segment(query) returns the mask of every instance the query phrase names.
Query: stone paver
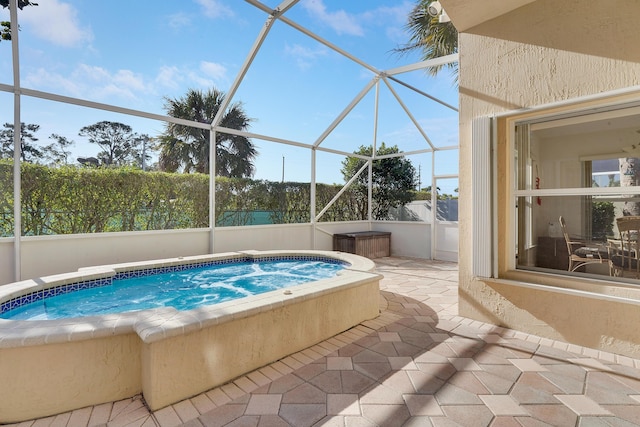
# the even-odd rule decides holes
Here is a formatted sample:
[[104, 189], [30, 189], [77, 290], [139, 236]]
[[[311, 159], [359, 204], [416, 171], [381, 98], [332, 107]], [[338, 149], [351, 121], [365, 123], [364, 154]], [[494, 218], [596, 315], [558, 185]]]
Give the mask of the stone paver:
[[140, 396], [15, 425], [30, 427], [59, 425], [73, 427], [96, 426], [160, 427], [181, 426], [319, 426], [496, 426], [589, 425], [638, 425], [640, 421], [640, 360], [539, 337], [457, 316], [457, 265], [453, 263], [397, 258], [376, 259], [377, 271], [385, 276], [381, 283], [381, 315], [319, 344], [241, 377], [227, 384], [153, 413], [149, 412]]

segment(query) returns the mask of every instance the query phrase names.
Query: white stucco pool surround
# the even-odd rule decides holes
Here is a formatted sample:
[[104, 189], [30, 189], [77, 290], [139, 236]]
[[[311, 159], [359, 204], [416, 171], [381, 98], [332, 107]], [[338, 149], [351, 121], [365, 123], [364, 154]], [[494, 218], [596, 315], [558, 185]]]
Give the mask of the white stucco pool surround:
[[19, 300], [26, 295], [42, 295], [54, 289], [75, 284], [103, 280], [124, 272], [220, 261], [273, 258], [315, 257], [343, 261], [349, 264], [334, 277], [187, 311], [179, 311], [169, 307], [107, 315], [51, 320], [0, 320], [0, 423], [23, 421], [133, 396], [142, 392], [149, 409], [156, 410], [230, 381], [244, 374], [327, 339], [379, 314], [379, 275], [372, 272], [375, 266], [372, 260], [352, 254], [329, 251], [241, 251], [225, 253], [83, 268], [75, 272], [22, 281], [0, 287], [0, 305]]

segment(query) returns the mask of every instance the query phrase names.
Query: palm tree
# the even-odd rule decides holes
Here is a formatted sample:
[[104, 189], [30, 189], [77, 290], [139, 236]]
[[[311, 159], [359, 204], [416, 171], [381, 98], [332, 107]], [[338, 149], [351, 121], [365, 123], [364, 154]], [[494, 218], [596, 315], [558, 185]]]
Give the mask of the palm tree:
[[[209, 146], [210, 130], [169, 123], [160, 139], [161, 154], [159, 163], [162, 170], [173, 172], [181, 168], [186, 172], [209, 173]], [[216, 136], [216, 171], [218, 176], [233, 177], [251, 177], [255, 171], [254, 160], [258, 154], [252, 142], [244, 136], [225, 134], [218, 132]], [[170, 116], [208, 124], [212, 122], [225, 98], [225, 93], [214, 89], [203, 92], [198, 90], [190, 89], [184, 97], [175, 99], [165, 98], [165, 109]], [[220, 126], [238, 130], [247, 130], [251, 121], [247, 116], [240, 103], [232, 103], [221, 120]]]
[[[458, 34], [454, 25], [450, 22], [439, 22], [439, 18], [429, 15], [427, 11], [428, 5], [436, 0], [419, 0], [408, 16], [408, 22], [405, 27], [410, 35], [409, 42], [405, 45], [393, 50], [397, 53], [403, 54], [416, 51], [422, 51], [422, 60], [428, 60], [455, 53], [458, 51]], [[444, 65], [430, 67], [426, 70], [430, 75], [434, 76], [441, 70]], [[457, 75], [457, 63], [445, 65], [452, 69], [453, 73]]]

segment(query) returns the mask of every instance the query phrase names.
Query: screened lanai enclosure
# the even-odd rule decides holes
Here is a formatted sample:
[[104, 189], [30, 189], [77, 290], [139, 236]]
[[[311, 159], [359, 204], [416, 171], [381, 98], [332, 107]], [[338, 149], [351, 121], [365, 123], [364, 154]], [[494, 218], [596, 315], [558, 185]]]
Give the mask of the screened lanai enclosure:
[[[397, 52], [407, 42], [406, 19], [413, 4], [392, 1], [364, 2], [346, 12], [339, 1], [258, 1], [232, 2], [194, 1], [183, 4], [106, 2], [88, 8], [81, 2], [55, 0], [33, 4], [10, 0], [8, 8], [0, 9], [0, 20], [10, 22], [11, 38], [0, 42], [0, 183], [0, 284], [75, 270], [84, 266], [242, 250], [309, 249], [332, 250], [334, 234], [367, 231], [391, 232], [391, 255], [450, 260], [457, 260], [458, 122], [456, 81], [446, 67], [457, 62], [457, 54], [423, 62], [418, 54]], [[428, 71], [431, 66], [446, 66], [435, 78]]]

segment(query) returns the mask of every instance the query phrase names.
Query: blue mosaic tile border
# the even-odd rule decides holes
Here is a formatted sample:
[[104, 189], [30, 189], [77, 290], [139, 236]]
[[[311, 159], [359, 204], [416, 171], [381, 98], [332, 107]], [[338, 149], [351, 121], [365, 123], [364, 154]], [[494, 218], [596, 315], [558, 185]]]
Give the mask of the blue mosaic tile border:
[[4, 302], [0, 303], [0, 314], [3, 314], [13, 309], [51, 297], [81, 290], [111, 285], [114, 280], [131, 278], [187, 270], [193, 268], [197, 268], [236, 263], [247, 262], [300, 261], [317, 261], [348, 266], [347, 262], [333, 258], [327, 257], [308, 255], [293, 255], [289, 256], [271, 256], [252, 258], [253, 257], [235, 258], [189, 263], [171, 266], [149, 268], [117, 273], [110, 277], [60, 285], [16, 297]]
[[318, 261], [333, 264], [347, 266], [351, 265], [348, 262], [341, 260], [329, 257], [318, 256], [312, 255], [292, 255], [288, 256], [271, 256], [259, 257], [251, 259], [254, 262], [262, 262], [283, 261]]
[[3, 314], [8, 311], [32, 303], [48, 298], [73, 292], [86, 289], [111, 285], [112, 283], [112, 277], [108, 277], [106, 278], [96, 279], [73, 283], [60, 285], [37, 291], [13, 298], [0, 304], [0, 314]]
[[150, 275], [168, 273], [182, 271], [194, 268], [208, 267], [235, 263], [250, 262], [253, 260], [248, 257], [239, 257], [241, 258], [236, 258], [188, 263], [177, 265], [140, 269], [116, 273], [114, 277], [115, 280], [149, 276]]

